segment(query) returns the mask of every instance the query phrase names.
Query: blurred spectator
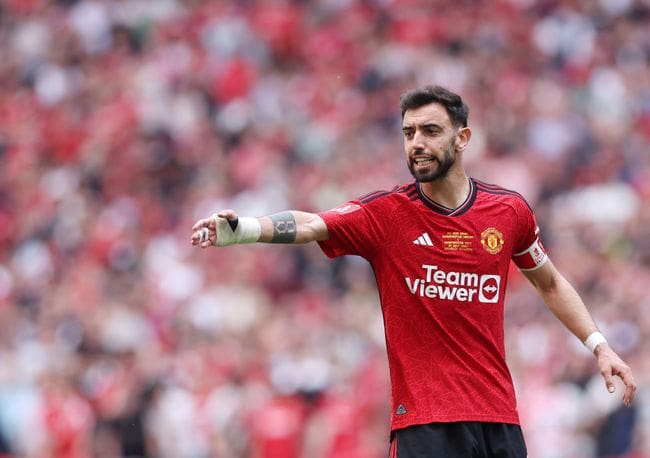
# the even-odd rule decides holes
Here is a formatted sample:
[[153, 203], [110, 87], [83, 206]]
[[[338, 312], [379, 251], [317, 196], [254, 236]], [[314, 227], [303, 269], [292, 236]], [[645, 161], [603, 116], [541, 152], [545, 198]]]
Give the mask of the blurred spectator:
[[607, 394], [592, 356], [556, 322], [519, 274], [513, 273], [507, 311], [507, 345], [530, 457], [650, 457], [650, 236], [650, 5], [645, 0], [549, 1], [542, 0], [438, 1], [435, 9], [422, 0], [262, 0], [205, 2], [190, 0], [6, 0], [0, 6], [0, 324], [0, 456], [51, 457], [117, 456], [374, 458], [386, 456], [388, 443], [388, 382], [381, 317], [370, 268], [356, 259], [329, 262], [312, 246], [279, 251], [268, 245], [210, 253], [190, 250], [188, 228], [200, 215], [231, 206], [246, 214], [264, 214], [286, 208], [324, 210], [373, 189], [388, 188], [407, 179], [399, 134], [398, 96], [405, 89], [432, 82], [449, 86], [469, 101], [474, 136], [468, 170], [473, 176], [521, 191], [536, 211], [546, 244], [556, 264], [580, 290], [600, 327], [634, 370], [640, 387], [634, 409], [621, 409], [621, 392]]

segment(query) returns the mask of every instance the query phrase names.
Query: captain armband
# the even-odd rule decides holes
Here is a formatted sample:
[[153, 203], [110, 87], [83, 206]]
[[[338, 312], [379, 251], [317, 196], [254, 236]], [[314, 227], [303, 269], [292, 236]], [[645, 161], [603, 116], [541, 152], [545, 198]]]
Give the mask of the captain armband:
[[512, 258], [514, 262], [521, 271], [532, 271], [542, 266], [547, 261], [548, 257], [546, 251], [538, 237], [527, 249], [519, 253], [514, 254]]
[[261, 234], [261, 226], [257, 218], [251, 217], [240, 217], [232, 221], [220, 217], [215, 214], [213, 217], [216, 221], [216, 226], [217, 236], [215, 246], [220, 247], [238, 244], [243, 244], [254, 243], [258, 241]]

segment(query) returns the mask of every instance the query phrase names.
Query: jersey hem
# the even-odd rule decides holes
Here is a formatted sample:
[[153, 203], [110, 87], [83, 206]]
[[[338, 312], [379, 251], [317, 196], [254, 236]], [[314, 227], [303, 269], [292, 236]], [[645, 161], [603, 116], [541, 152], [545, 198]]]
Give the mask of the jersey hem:
[[391, 424], [391, 432], [400, 429], [416, 425], [423, 425], [433, 423], [471, 422], [473, 421], [491, 423], [505, 423], [509, 424], [520, 425], [520, 421], [518, 416], [506, 416], [484, 415], [471, 415], [467, 416], [449, 415], [439, 415], [425, 418], [411, 418], [406, 421], [393, 421]]

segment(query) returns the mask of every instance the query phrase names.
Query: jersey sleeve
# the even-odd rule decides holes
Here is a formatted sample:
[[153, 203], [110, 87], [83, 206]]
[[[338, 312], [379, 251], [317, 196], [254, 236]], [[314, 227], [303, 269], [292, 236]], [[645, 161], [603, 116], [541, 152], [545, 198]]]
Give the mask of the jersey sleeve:
[[517, 218], [518, 226], [517, 230], [520, 236], [515, 247], [512, 259], [519, 269], [523, 271], [530, 271], [535, 270], [540, 267], [547, 261], [548, 257], [545, 249], [540, 239], [539, 234], [540, 230], [533, 212], [526, 202], [521, 200], [517, 210]]
[[370, 260], [386, 237], [386, 229], [388, 218], [385, 207], [375, 202], [370, 204], [358, 199], [355, 199], [333, 209], [318, 214], [324, 221], [327, 227], [329, 236], [328, 240], [318, 242], [324, 253], [331, 258], [346, 255], [358, 255]]

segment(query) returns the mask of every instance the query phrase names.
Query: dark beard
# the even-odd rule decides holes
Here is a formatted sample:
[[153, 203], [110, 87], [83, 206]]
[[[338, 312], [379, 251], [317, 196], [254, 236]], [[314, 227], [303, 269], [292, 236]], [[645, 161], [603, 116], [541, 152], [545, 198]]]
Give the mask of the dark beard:
[[455, 154], [455, 146], [452, 142], [445, 151], [441, 160], [434, 159], [439, 163], [437, 169], [427, 172], [414, 171], [414, 165], [410, 160], [408, 163], [408, 167], [413, 177], [420, 182], [431, 182], [446, 177], [451, 167], [455, 162], [456, 157]]

